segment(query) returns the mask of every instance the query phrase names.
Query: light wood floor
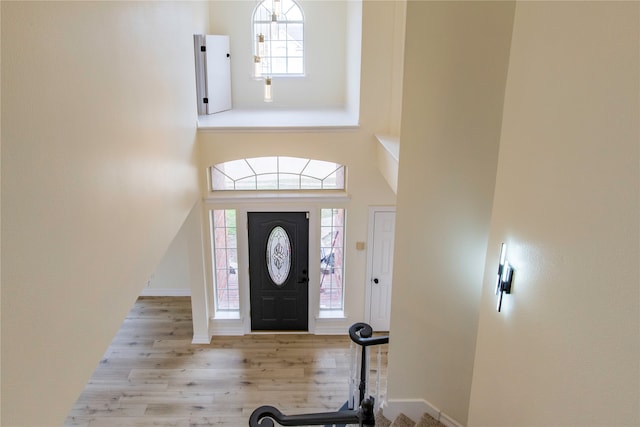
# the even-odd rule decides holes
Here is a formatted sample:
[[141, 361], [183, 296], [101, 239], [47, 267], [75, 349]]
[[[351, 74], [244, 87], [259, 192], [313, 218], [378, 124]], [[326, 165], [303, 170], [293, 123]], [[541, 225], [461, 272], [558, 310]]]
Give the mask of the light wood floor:
[[[286, 414], [335, 411], [348, 399], [350, 342], [346, 330], [344, 336], [319, 336], [306, 334], [284, 335], [250, 335], [242, 337], [215, 337], [210, 345], [191, 345], [192, 335], [190, 297], [141, 297], [133, 307], [67, 418], [65, 426], [208, 426], [212, 425], [247, 426], [249, 415], [259, 405], [274, 405]], [[386, 383], [386, 345], [383, 352], [381, 375]], [[372, 371], [377, 363], [371, 362]]]

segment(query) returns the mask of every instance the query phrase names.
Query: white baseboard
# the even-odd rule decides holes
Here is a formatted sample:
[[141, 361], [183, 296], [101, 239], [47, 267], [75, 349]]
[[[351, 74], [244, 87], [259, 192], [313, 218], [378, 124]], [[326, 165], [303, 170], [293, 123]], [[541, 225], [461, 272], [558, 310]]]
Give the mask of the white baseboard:
[[170, 289], [154, 288], [150, 288], [146, 287], [141, 291], [140, 296], [178, 296], [176, 297], [185, 296], [191, 296], [191, 289]]
[[243, 320], [241, 319], [210, 319], [209, 326], [209, 334], [212, 336], [241, 336], [245, 335]]
[[316, 323], [315, 328], [312, 334], [319, 335], [347, 335], [349, 328], [341, 325], [339, 326], [326, 324], [322, 324]]
[[211, 336], [207, 335], [195, 335], [195, 333], [192, 340], [192, 344], [210, 344], [211, 342]]
[[438, 408], [426, 401], [421, 399], [389, 399], [383, 406], [383, 412], [385, 417], [391, 420], [395, 419], [400, 413], [404, 414], [416, 422], [417, 422], [425, 412], [443, 424], [448, 427], [464, 427], [460, 423], [447, 415], [441, 412]]
[[443, 424], [448, 427], [462, 427], [462, 424], [459, 423], [455, 420], [443, 413], [442, 414], [441, 412], [439, 421]]

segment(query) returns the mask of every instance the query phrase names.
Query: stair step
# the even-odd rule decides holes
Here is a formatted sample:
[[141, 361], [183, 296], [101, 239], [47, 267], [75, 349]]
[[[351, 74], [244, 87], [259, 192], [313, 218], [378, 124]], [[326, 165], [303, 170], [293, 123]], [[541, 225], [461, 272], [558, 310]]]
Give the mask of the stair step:
[[401, 413], [396, 418], [392, 423], [390, 427], [415, 427], [415, 422], [405, 415]]
[[402, 413], [392, 422], [384, 416], [381, 410], [376, 414], [375, 421], [375, 426], [378, 427], [445, 427], [444, 425], [430, 415], [425, 413], [421, 416], [420, 420], [416, 423], [407, 416]]
[[381, 410], [379, 410], [376, 415], [375, 418], [375, 426], [378, 427], [390, 427], [392, 422], [383, 415]]
[[415, 425], [415, 427], [442, 427], [443, 425], [437, 420], [426, 413], [424, 413], [420, 419]]

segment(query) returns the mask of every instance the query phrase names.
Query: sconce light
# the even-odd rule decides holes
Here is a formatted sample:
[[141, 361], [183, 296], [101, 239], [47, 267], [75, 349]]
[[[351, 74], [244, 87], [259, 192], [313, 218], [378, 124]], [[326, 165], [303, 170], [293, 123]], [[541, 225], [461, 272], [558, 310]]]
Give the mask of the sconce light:
[[497, 307], [498, 312], [502, 311], [501, 310], [502, 300], [504, 293], [509, 294], [511, 293], [511, 289], [514, 271], [512, 267], [506, 259], [506, 244], [502, 243], [501, 247], [500, 258], [497, 276], [496, 295], [500, 295], [499, 296]]
[[265, 79], [264, 94], [264, 102], [271, 102], [273, 101], [271, 84], [272, 80], [271, 77], [266, 77]]

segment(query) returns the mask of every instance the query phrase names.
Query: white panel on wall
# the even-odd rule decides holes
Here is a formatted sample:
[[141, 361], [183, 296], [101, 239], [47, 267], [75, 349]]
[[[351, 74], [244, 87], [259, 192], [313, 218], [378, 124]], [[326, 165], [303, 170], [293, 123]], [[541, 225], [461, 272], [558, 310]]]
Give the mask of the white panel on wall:
[[194, 49], [196, 72], [198, 114], [212, 114], [232, 109], [231, 79], [230, 40], [229, 35], [194, 35]]

